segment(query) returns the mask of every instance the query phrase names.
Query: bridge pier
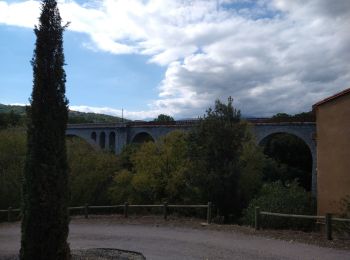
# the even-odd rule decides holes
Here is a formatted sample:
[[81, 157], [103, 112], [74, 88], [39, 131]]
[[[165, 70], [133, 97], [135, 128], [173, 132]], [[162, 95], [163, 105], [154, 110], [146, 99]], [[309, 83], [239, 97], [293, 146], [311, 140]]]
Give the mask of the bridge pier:
[[125, 146], [126, 146], [128, 142], [127, 141], [127, 132], [126, 128], [118, 128], [116, 132], [116, 137], [115, 152], [116, 154], [120, 154]]

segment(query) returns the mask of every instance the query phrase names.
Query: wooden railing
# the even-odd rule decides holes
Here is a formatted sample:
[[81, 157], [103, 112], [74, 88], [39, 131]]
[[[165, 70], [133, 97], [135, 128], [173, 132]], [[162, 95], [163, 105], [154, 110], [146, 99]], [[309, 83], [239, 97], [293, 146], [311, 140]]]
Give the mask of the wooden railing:
[[20, 209], [12, 209], [12, 207], [10, 207], [6, 210], [0, 210], [0, 213], [7, 213], [7, 218], [8, 222], [11, 222], [12, 220], [13, 213], [18, 212], [16, 213], [20, 213]]
[[333, 221], [345, 222], [349, 222], [350, 224], [350, 219], [333, 217], [333, 215], [329, 213], [328, 213], [324, 216], [304, 215], [292, 214], [276, 213], [270, 212], [262, 211], [261, 212], [259, 207], [255, 207], [255, 229], [258, 230], [261, 228], [261, 215], [272, 216], [282, 217], [295, 218], [305, 219], [324, 220], [325, 222], [325, 233], [326, 237], [328, 240], [332, 240], [332, 225]]
[[[76, 210], [83, 210], [85, 218], [89, 217], [90, 210], [97, 209], [115, 209], [122, 208], [124, 217], [127, 218], [129, 214], [129, 208], [161, 208], [163, 211], [163, 216], [166, 221], [169, 214], [169, 208], [202, 208], [207, 209], [207, 223], [210, 224], [212, 217], [212, 203], [208, 202], [207, 204], [199, 205], [181, 205], [169, 204], [166, 202], [162, 204], [154, 205], [141, 205], [129, 204], [127, 201], [123, 204], [118, 205], [102, 206], [93, 206], [86, 204], [84, 206], [68, 207], [69, 212]], [[0, 213], [7, 213], [7, 218], [8, 222], [13, 221], [13, 213], [15, 212], [20, 213], [20, 209], [13, 209], [10, 207], [6, 210], [0, 210]]]

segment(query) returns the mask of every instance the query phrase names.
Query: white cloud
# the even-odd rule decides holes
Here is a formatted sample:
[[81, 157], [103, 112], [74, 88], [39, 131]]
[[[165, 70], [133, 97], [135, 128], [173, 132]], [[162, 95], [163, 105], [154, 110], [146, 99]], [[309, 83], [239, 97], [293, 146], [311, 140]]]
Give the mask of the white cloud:
[[158, 115], [162, 113], [160, 110], [135, 111], [131, 111], [125, 110], [123, 111], [119, 109], [117, 109], [106, 107], [102, 107], [82, 106], [70, 106], [69, 109], [71, 110], [90, 113], [95, 113], [106, 114], [116, 116], [121, 118], [123, 113], [124, 118], [135, 120], [138, 119], [153, 119], [157, 117]]
[[[346, 0], [294, 0], [255, 1], [249, 0], [208, 1], [202, 0], [148, 0], [113, 0], [89, 1], [83, 6], [71, 0], [60, 0], [60, 9], [64, 21], [71, 21], [70, 30], [86, 33], [90, 36], [91, 43], [83, 43], [90, 48], [115, 54], [128, 53], [136, 53], [149, 56], [150, 61], [167, 67], [164, 78], [159, 87], [159, 97], [151, 105], [149, 111], [130, 112], [130, 118], [153, 117], [160, 112], [185, 117], [204, 114], [205, 108], [218, 98], [225, 99], [231, 94], [244, 114], [261, 116], [283, 111], [294, 113], [309, 110], [314, 102], [341, 89], [349, 87], [350, 71], [350, 1]], [[0, 2], [0, 23], [19, 26], [32, 27], [39, 14], [38, 1], [29, 0], [14, 4]], [[104, 112], [112, 114], [119, 111], [105, 108]]]
[[9, 4], [5, 1], [0, 1], [0, 24], [3, 23], [9, 25], [14, 25], [24, 27], [33, 28], [36, 23], [39, 16], [40, 5], [39, 2], [32, 0], [21, 2], [17, 2]]

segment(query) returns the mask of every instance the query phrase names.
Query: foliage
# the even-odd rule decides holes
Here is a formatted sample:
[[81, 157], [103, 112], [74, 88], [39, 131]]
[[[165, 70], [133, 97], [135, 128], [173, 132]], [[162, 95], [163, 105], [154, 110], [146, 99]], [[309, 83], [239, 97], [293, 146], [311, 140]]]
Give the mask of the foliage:
[[0, 129], [6, 128], [7, 126], [6, 114], [0, 113]]
[[272, 119], [287, 119], [292, 118], [292, 116], [286, 113], [278, 113], [274, 115], [273, 114]]
[[161, 115], [157, 115], [159, 116], [152, 121], [159, 122], [173, 122], [175, 121], [174, 118], [168, 115], [164, 114], [159, 114]]
[[242, 209], [247, 207], [249, 202], [257, 195], [261, 188], [263, 182], [262, 178], [262, 174], [266, 161], [266, 159], [260, 147], [257, 146], [254, 139], [252, 138], [248, 141], [243, 143], [243, 147], [242, 152], [240, 156], [239, 161], [241, 172], [239, 183], [240, 197], [240, 208]]
[[[315, 215], [315, 202], [310, 193], [301, 188], [295, 180], [286, 186], [279, 181], [271, 183], [264, 184], [258, 197], [252, 200], [249, 204], [248, 208], [244, 210], [243, 223], [250, 225], [254, 225], [254, 221], [255, 207], [260, 207], [261, 212], [262, 211], [291, 214], [311, 215]], [[308, 230], [312, 228], [314, 224], [314, 220], [297, 219], [271, 216], [262, 216], [262, 226], [267, 228], [288, 229], [288, 228], [295, 229], [301, 229]]]
[[316, 120], [316, 118], [315, 111], [310, 111], [308, 112], [304, 112], [296, 114], [293, 116], [294, 118], [304, 121], [315, 122]]
[[26, 110], [25, 106], [17, 105], [8, 105], [0, 104], [0, 114], [7, 114], [11, 112], [12, 111], [16, 114], [23, 116], [26, 114]]
[[26, 151], [26, 139], [24, 134], [24, 130], [12, 128], [13, 129], [0, 130], [0, 199], [0, 209], [6, 209], [9, 207], [18, 208], [20, 205], [21, 196], [22, 173], [25, 159]]
[[109, 195], [111, 199], [113, 204], [120, 204], [126, 202], [133, 202], [134, 189], [132, 184], [133, 176], [132, 172], [126, 169], [122, 169], [114, 176], [112, 185], [109, 189]]
[[123, 119], [119, 117], [101, 114], [92, 113], [88, 113], [75, 111], [70, 110], [69, 113], [68, 123], [72, 124], [75, 123], [111, 123], [126, 122], [131, 121], [127, 119]]
[[[192, 184], [201, 191], [201, 196], [204, 201], [211, 201], [218, 207], [220, 214], [228, 221], [228, 215], [232, 214], [235, 219], [239, 216], [244, 205], [253, 194], [247, 194], [252, 191], [256, 191], [260, 180], [259, 174], [261, 165], [260, 161], [263, 156], [259, 155], [255, 157], [254, 153], [259, 151], [252, 142], [252, 137], [247, 124], [240, 119], [240, 112], [233, 107], [231, 97], [226, 105], [217, 100], [213, 109], [209, 108], [206, 115], [200, 119], [198, 125], [192, 132], [189, 139], [189, 155], [192, 162]], [[257, 183], [252, 186], [252, 190], [249, 190], [249, 179], [256, 179]], [[248, 158], [259, 160], [256, 162], [252, 161], [248, 163]], [[244, 184], [244, 188], [240, 189], [240, 183]], [[250, 175], [241, 178], [244, 173]], [[256, 167], [249, 165], [256, 163]]]
[[[23, 126], [26, 121], [26, 107], [17, 105], [16, 106], [12, 105], [6, 105], [0, 104], [0, 128], [5, 128], [8, 126]], [[123, 119], [119, 117], [102, 114], [80, 112], [72, 110], [69, 110], [68, 117], [68, 124], [89, 123], [113, 123], [122, 122], [122, 121], [126, 122], [131, 121], [127, 119]], [[14, 124], [13, 120], [16, 120]]]
[[140, 147], [143, 144], [141, 143], [132, 143], [125, 146], [124, 147], [122, 151], [119, 155], [119, 163], [120, 169], [125, 169], [131, 172], [134, 166], [133, 165], [132, 157]]
[[6, 113], [0, 113], [0, 129], [11, 127], [23, 126], [25, 121], [25, 116], [22, 116], [16, 113], [12, 110], [10, 112]]
[[[139, 149], [125, 149], [120, 158], [130, 158], [128, 163], [126, 163], [128, 169], [122, 169], [115, 177], [110, 192], [113, 203], [120, 203], [127, 201], [134, 203], [159, 203], [166, 201], [173, 203], [179, 202], [184, 203], [191, 203], [195, 198], [195, 194], [187, 182], [189, 171], [188, 171], [190, 163], [187, 156], [187, 144], [186, 142], [187, 134], [181, 131], [174, 131], [156, 142], [148, 142], [139, 146]], [[127, 157], [123, 153], [128, 153]]]
[[302, 187], [309, 191], [311, 190], [312, 157], [308, 146], [298, 137], [288, 134], [284, 134], [280, 133], [273, 136], [267, 141], [264, 147], [264, 153], [271, 158], [267, 160], [264, 171], [264, 181], [271, 182], [280, 180], [284, 183], [297, 179]]
[[298, 114], [292, 115], [285, 113], [278, 113], [273, 116], [272, 115], [272, 120], [276, 122], [286, 122], [295, 121], [310, 122], [314, 122], [316, 121], [316, 117], [314, 111], [310, 111], [308, 112], [303, 112]]
[[[67, 137], [67, 148], [70, 177], [69, 187], [70, 191], [70, 206], [80, 206], [86, 203], [97, 205], [108, 205], [110, 201], [107, 192], [109, 186], [116, 171], [120, 169], [121, 161], [115, 155], [105, 152], [97, 151], [89, 144], [79, 138], [73, 137]], [[26, 153], [26, 141], [25, 130], [20, 128], [6, 129], [0, 131], [0, 209], [5, 209], [9, 207], [16, 208], [20, 207], [20, 201], [21, 187], [23, 176], [23, 170]]]
[[67, 145], [68, 159], [70, 171], [70, 181], [69, 185], [70, 189], [70, 206], [79, 206], [87, 203], [91, 205], [109, 205], [109, 200], [107, 191], [110, 184], [115, 173], [118, 169], [118, 159], [114, 154], [106, 152], [96, 151], [92, 146], [82, 139], [75, 137], [67, 138]]
[[8, 124], [7, 119], [7, 115], [3, 113], [0, 113], [0, 129], [2, 129], [7, 128]]
[[47, 0], [42, 2], [41, 14], [39, 20], [39, 25], [35, 28], [36, 40], [35, 49], [32, 61], [33, 71], [33, 90], [31, 98], [31, 106], [28, 110], [27, 153], [24, 173], [22, 218], [22, 233], [20, 259], [70, 259], [70, 250], [67, 242], [69, 217], [68, 212], [68, 165], [66, 155], [65, 133], [68, 117], [68, 102], [65, 96], [65, 89], [66, 75], [64, 70], [63, 37], [64, 28], [61, 24], [61, 18], [55, 0]]

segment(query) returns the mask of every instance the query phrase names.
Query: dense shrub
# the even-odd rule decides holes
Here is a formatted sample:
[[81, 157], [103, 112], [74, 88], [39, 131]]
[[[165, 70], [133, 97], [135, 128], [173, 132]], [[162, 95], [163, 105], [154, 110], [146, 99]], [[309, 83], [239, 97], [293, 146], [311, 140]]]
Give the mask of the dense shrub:
[[118, 169], [118, 159], [114, 154], [107, 152], [96, 151], [92, 146], [85, 141], [79, 138], [74, 137], [67, 140], [68, 159], [70, 170], [70, 205], [83, 205], [88, 202], [91, 205], [109, 205], [109, 200], [107, 191], [115, 173]]
[[12, 110], [9, 111], [11, 112], [0, 112], [0, 129], [2, 129], [14, 127], [23, 126], [25, 121], [26, 116], [25, 115], [21, 115], [17, 113], [16, 113]]
[[0, 209], [5, 209], [10, 206], [17, 209], [20, 205], [21, 193], [22, 178], [22, 174], [26, 153], [26, 140], [24, 130], [16, 128], [1, 130], [0, 133]]
[[[263, 185], [259, 196], [251, 201], [248, 207], [244, 212], [243, 222], [244, 224], [253, 225], [254, 221], [255, 207], [260, 207], [260, 211], [266, 211], [270, 212], [292, 214], [311, 215], [315, 215], [315, 201], [309, 192], [307, 192], [294, 181], [285, 186], [279, 181]], [[262, 215], [262, 227], [265, 228], [290, 229], [299, 229], [308, 230], [314, 227], [314, 220], [300, 219], [282, 217], [268, 216]]]
[[[97, 151], [89, 144], [79, 138], [67, 138], [68, 159], [70, 171], [70, 180], [69, 184], [70, 192], [70, 205], [99, 204], [107, 205], [110, 201], [108, 197], [108, 188], [112, 181], [114, 175], [119, 168], [119, 162], [117, 157], [113, 154], [106, 152]], [[21, 190], [24, 163], [26, 155], [26, 137], [24, 129], [16, 128], [0, 130], [0, 209], [6, 209], [10, 206], [13, 208], [20, 208]]]
[[154, 142], [149, 142], [142, 144], [137, 147], [133, 146], [125, 148], [123, 152], [120, 156], [120, 163], [123, 168], [115, 175], [110, 191], [112, 202], [118, 204], [126, 201], [139, 204], [159, 203], [166, 201], [173, 203], [194, 203], [196, 200], [195, 196], [196, 192], [189, 184], [189, 161], [187, 155], [187, 144], [186, 142], [187, 134], [181, 131], [174, 131]]

